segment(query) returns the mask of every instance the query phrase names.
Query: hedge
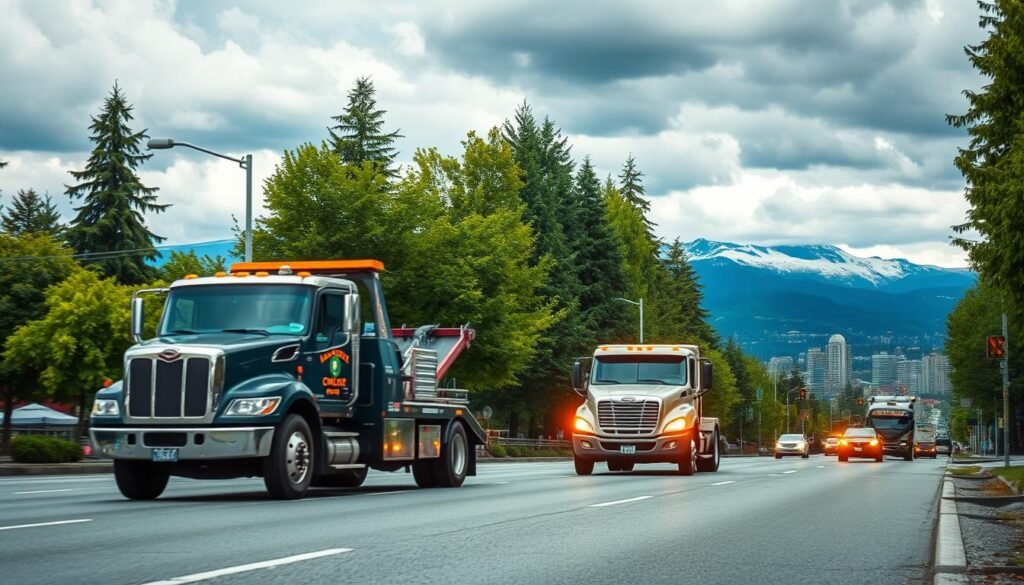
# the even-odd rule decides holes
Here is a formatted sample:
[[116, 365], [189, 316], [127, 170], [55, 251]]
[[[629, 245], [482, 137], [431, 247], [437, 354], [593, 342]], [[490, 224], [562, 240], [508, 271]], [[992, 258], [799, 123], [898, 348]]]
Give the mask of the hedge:
[[80, 445], [69, 440], [46, 436], [34, 435], [25, 435], [14, 438], [11, 444], [12, 454], [14, 461], [22, 463], [53, 463], [72, 462], [81, 460], [83, 455]]

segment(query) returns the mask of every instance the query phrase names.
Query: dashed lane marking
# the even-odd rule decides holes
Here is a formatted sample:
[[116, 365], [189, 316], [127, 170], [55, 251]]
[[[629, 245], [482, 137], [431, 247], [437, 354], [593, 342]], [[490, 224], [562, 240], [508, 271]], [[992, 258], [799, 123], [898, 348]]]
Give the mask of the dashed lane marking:
[[346, 553], [354, 550], [347, 548], [336, 548], [296, 555], [282, 558], [243, 565], [177, 577], [170, 579], [148, 583], [144, 585], [179, 585], [204, 581], [220, 577], [269, 568]]
[[91, 522], [93, 519], [75, 519], [73, 520], [69, 520], [29, 524], [9, 526], [0, 527], [0, 531], [9, 530], [28, 528], [53, 526]]
[[719, 486], [736, 483], [732, 480], [727, 480], [729, 481], [724, 481], [710, 484], [710, 485], [715, 486]]
[[69, 492], [74, 490], [69, 488], [70, 489], [62, 489], [42, 490], [26, 491], [18, 492], [14, 492], [13, 495], [20, 495], [39, 494], [48, 493]]
[[594, 507], [596, 508], [628, 503], [639, 501], [652, 498], [654, 496], [640, 496], [638, 497], [596, 504], [591, 505], [590, 507]]
[[781, 473], [786, 474], [791, 474], [796, 472], [796, 470], [787, 470], [789, 471], [784, 471]]

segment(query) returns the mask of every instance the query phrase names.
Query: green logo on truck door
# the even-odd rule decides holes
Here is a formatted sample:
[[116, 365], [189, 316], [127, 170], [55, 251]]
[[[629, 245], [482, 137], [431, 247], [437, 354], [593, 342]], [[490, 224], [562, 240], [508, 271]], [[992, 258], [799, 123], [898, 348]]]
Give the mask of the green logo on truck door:
[[339, 356], [332, 356], [328, 361], [328, 368], [331, 376], [336, 377], [340, 375], [342, 368], [342, 362]]

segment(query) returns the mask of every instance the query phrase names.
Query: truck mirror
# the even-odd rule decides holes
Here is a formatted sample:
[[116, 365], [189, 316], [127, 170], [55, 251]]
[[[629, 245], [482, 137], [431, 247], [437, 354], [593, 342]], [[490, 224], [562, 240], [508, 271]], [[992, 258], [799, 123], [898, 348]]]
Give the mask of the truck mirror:
[[579, 361], [573, 362], [571, 380], [574, 391], [581, 395], [585, 396], [585, 392], [583, 388], [582, 373], [582, 365]]
[[345, 295], [344, 304], [344, 317], [343, 328], [346, 333], [353, 335], [360, 333], [360, 299], [358, 294], [351, 293]]
[[133, 297], [131, 303], [131, 311], [130, 328], [131, 334], [135, 342], [138, 343], [142, 341], [143, 330], [144, 326], [144, 300], [140, 297]]
[[713, 365], [711, 361], [703, 358], [700, 363], [701, 367], [701, 380], [700, 389], [705, 392], [712, 389], [713, 371]]

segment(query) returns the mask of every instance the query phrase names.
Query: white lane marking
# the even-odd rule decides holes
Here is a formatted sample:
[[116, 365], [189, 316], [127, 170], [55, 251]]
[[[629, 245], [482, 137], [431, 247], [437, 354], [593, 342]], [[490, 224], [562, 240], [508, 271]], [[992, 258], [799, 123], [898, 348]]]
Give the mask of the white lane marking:
[[375, 496], [407, 493], [415, 490], [393, 490], [395, 491], [373, 492], [365, 495], [371, 496]]
[[815, 466], [818, 468], [823, 468], [826, 466], [820, 465]]
[[38, 490], [32, 491], [13, 492], [13, 495], [20, 495], [37, 494], [48, 493], [69, 492], [74, 490], [69, 488], [67, 489]]
[[638, 497], [596, 504], [591, 505], [590, 507], [603, 507], [621, 504], [639, 501], [651, 498], [654, 496], [640, 496]]
[[68, 483], [87, 482], [104, 481], [113, 483], [111, 475], [100, 477], [94, 477], [90, 476], [71, 478], [37, 479], [22, 478], [12, 479], [6, 479], [0, 480], [0, 485], [7, 484], [21, 484], [44, 483]]
[[144, 585], [178, 585], [203, 581], [219, 577], [268, 568], [350, 552], [353, 549], [345, 548], [337, 548], [302, 554], [271, 560], [259, 562], [173, 578], [166, 580], [151, 582]]
[[715, 486], [720, 486], [735, 483], [735, 481], [731, 480], [727, 480], [729, 481], [723, 481], [715, 483], [710, 484], [710, 485]]
[[0, 527], [0, 531], [27, 528], [51, 526], [91, 522], [93, 519], [77, 519], [73, 520], [69, 520], [29, 524], [9, 526]]
[[784, 474], [791, 474], [796, 472], [796, 470], [791, 470], [782, 472]]
[[499, 482], [490, 482], [490, 485], [505, 485], [511, 483], [507, 481], [501, 481]]

